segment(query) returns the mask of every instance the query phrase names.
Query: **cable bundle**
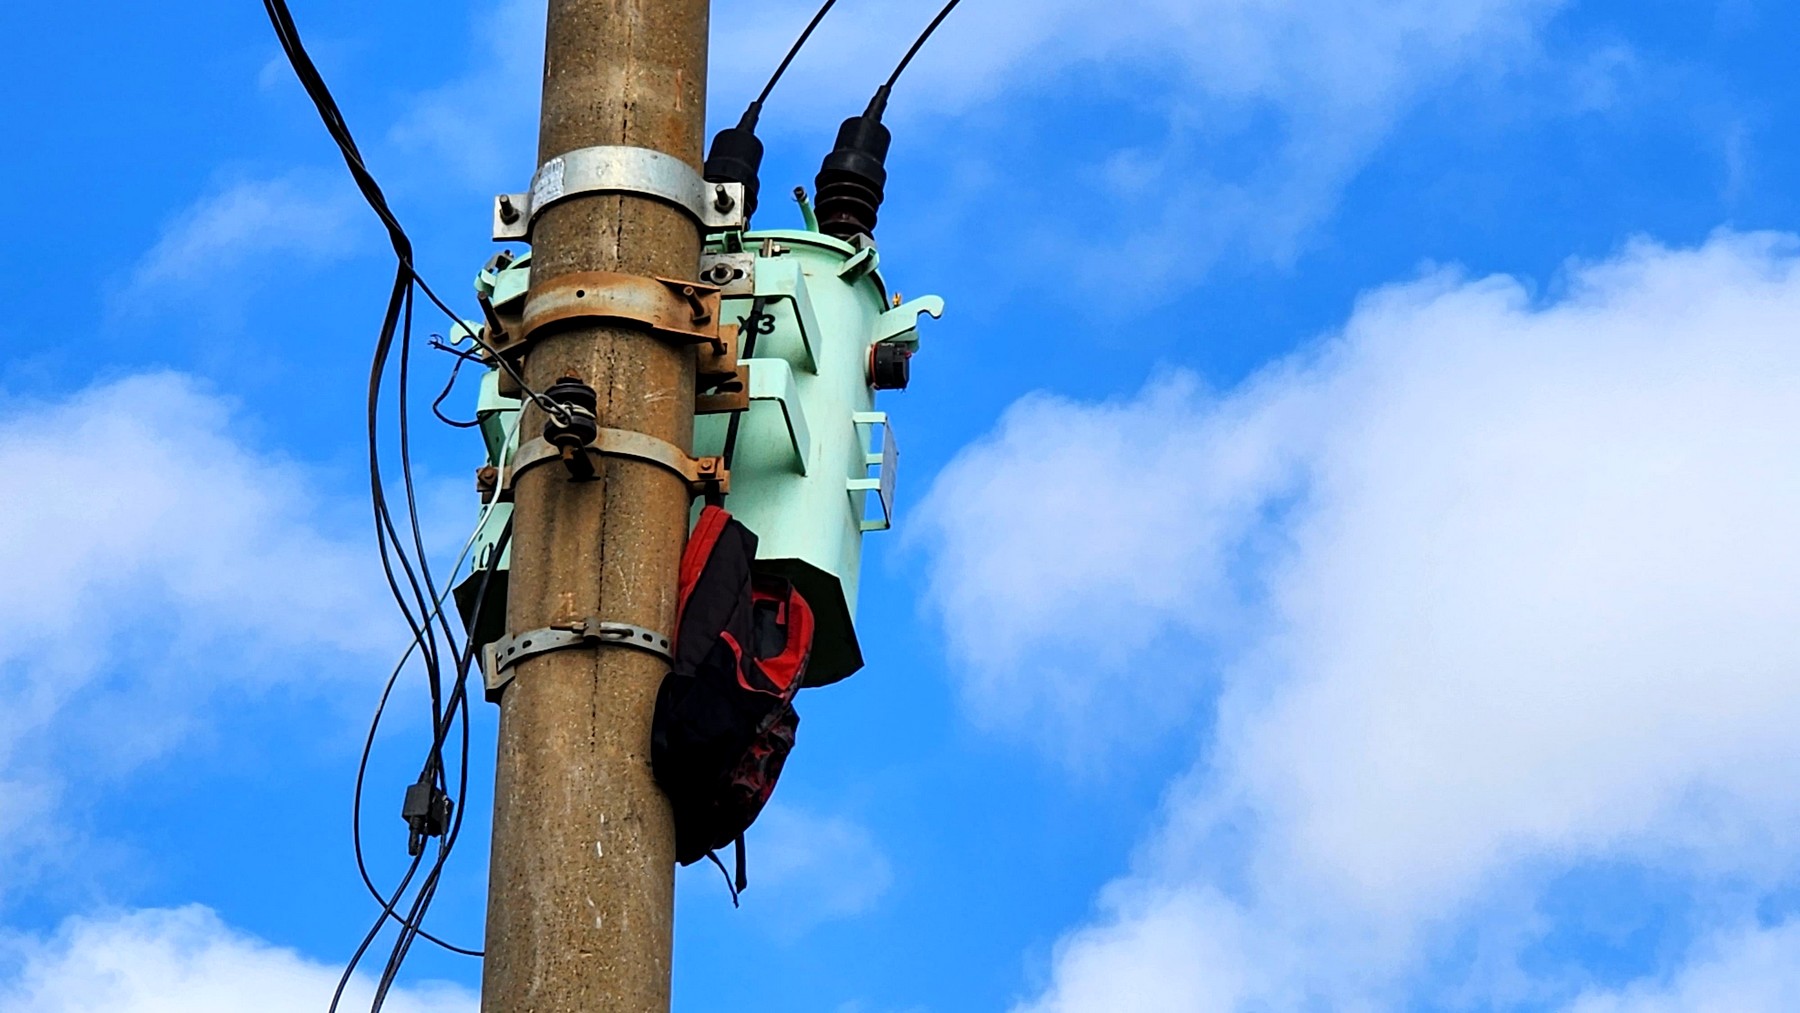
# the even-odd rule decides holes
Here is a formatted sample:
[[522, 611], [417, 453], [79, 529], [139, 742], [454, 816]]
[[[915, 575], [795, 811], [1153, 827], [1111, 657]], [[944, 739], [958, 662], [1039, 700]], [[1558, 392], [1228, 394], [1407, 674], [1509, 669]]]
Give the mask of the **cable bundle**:
[[[449, 590], [440, 593], [431, 573], [419, 518], [411, 455], [409, 387], [416, 292], [422, 294], [466, 333], [459, 318], [415, 271], [412, 244], [367, 166], [336, 101], [304, 47], [285, 0], [264, 0], [265, 8], [287, 58], [337, 146], [360, 192], [387, 230], [396, 260], [394, 278], [374, 349], [367, 392], [367, 427], [371, 498], [381, 563], [388, 586], [411, 633], [411, 644], [385, 686], [363, 749], [354, 792], [352, 834], [359, 875], [383, 909], [344, 969], [330, 1007], [335, 1012], [354, 972], [390, 919], [401, 926], [380, 977], [371, 1010], [380, 1010], [412, 945], [421, 937], [457, 953], [480, 957], [481, 951], [448, 944], [423, 930], [423, 922], [461, 830], [462, 812], [452, 802], [467, 795], [469, 738], [467, 685], [475, 644], [455, 633], [441, 606]], [[411, 862], [399, 885], [385, 895], [376, 885], [365, 860], [361, 828], [362, 796], [374, 738], [400, 673], [416, 652], [427, 675], [433, 736], [417, 785], [445, 818], [436, 852], [427, 868], [428, 847], [415, 831]], [[404, 533], [389, 503], [382, 467], [382, 390], [390, 372], [395, 375], [399, 466], [404, 494]], [[454, 727], [460, 737], [454, 795], [450, 789], [444, 746]], [[396, 910], [416, 879], [419, 884], [404, 914]], [[483, 591], [494, 570], [492, 563], [482, 577]], [[447, 694], [444, 688], [447, 672], [454, 680]]]

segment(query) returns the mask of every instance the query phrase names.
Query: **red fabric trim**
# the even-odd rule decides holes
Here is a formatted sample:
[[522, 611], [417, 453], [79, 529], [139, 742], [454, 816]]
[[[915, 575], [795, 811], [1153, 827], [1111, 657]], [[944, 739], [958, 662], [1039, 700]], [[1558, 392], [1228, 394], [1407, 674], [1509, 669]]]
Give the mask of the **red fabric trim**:
[[679, 572], [679, 585], [677, 630], [691, 593], [701, 576], [712, 551], [731, 516], [728, 512], [718, 507], [709, 505], [704, 508], [684, 550]]
[[737, 661], [735, 668], [739, 673], [741, 683], [741, 677], [745, 652], [729, 631], [720, 631], [720, 637], [731, 649]]
[[780, 596], [759, 590], [753, 590], [753, 600], [778, 601], [787, 614], [785, 623], [787, 631], [786, 647], [781, 654], [765, 659], [752, 659], [762, 673], [785, 694], [789, 690], [809, 655], [814, 633], [814, 618], [810, 606], [801, 594], [790, 585], [788, 595]]

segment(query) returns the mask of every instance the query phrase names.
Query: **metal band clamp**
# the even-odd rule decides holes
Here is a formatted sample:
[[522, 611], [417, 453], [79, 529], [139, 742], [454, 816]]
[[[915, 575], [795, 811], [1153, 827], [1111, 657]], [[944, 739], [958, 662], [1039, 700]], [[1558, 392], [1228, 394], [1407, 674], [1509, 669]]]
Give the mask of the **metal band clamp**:
[[568, 152], [549, 160], [536, 172], [529, 193], [499, 195], [494, 202], [493, 240], [529, 240], [535, 218], [546, 208], [565, 199], [586, 194], [633, 194], [655, 199], [678, 208], [709, 232], [745, 228], [743, 183], [707, 183], [699, 172], [677, 157], [652, 149], [630, 146], [595, 146]]
[[489, 700], [496, 700], [500, 691], [513, 679], [510, 668], [526, 659], [550, 652], [579, 648], [613, 646], [633, 648], [672, 661], [672, 648], [669, 638], [652, 630], [629, 624], [589, 618], [571, 625], [538, 629], [503, 637], [485, 646], [483, 653], [483, 673]]
[[575, 320], [596, 320], [644, 327], [661, 339], [681, 344], [718, 343], [720, 338], [721, 289], [703, 282], [661, 278], [600, 271], [569, 273], [533, 286], [527, 296], [517, 344], [523, 346], [543, 327]]
[[[581, 452], [599, 456], [625, 457], [657, 465], [683, 478], [696, 495], [715, 490], [729, 492], [729, 473], [719, 458], [692, 458], [672, 443], [641, 433], [615, 429], [600, 428], [593, 442], [580, 448]], [[500, 478], [500, 488], [503, 498], [508, 498], [519, 476], [534, 467], [562, 459], [562, 450], [540, 438], [524, 443], [512, 455], [510, 465]]]

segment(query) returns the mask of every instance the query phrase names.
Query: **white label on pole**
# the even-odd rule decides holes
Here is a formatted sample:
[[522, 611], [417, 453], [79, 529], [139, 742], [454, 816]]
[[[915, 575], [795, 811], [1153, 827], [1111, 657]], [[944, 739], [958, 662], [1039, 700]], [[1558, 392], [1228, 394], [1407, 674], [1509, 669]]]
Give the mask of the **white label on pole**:
[[560, 155], [546, 163], [540, 170], [533, 184], [532, 193], [532, 209], [539, 209], [561, 198], [564, 194], [565, 161]]

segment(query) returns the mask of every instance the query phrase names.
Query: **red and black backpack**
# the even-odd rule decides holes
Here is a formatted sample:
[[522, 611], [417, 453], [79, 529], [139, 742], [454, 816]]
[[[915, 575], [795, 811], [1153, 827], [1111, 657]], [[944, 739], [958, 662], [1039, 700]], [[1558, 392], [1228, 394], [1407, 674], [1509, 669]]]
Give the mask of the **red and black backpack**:
[[671, 671], [660, 688], [653, 728], [652, 759], [656, 779], [673, 804], [678, 862], [686, 866], [707, 857], [722, 866], [714, 852], [728, 844], [737, 844], [733, 897], [746, 886], [743, 834], [767, 803], [794, 742], [799, 719], [792, 702], [802, 682], [813, 639], [813, 614], [803, 597], [787, 581], [753, 574], [757, 537], [721, 507], [705, 507], [686, 547], [681, 566], [679, 610]]

